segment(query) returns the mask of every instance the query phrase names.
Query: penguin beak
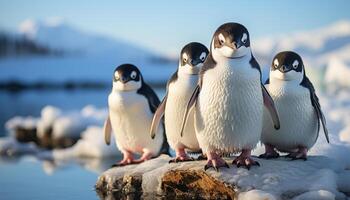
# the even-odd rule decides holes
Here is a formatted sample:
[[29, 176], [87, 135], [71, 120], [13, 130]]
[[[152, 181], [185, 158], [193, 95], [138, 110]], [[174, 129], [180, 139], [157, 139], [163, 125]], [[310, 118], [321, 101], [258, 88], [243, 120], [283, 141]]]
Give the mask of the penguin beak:
[[129, 81], [129, 78], [122, 76], [120, 79], [120, 81], [124, 84]]
[[282, 65], [279, 69], [280, 72], [284, 73], [289, 72], [292, 68], [288, 65]]
[[226, 46], [227, 46], [234, 50], [237, 50], [239, 47], [238, 48], [236, 42], [231, 42], [233, 43], [227, 43]]
[[200, 63], [201, 63], [201, 60], [199, 59], [192, 59], [190, 62], [191, 67], [194, 67]]

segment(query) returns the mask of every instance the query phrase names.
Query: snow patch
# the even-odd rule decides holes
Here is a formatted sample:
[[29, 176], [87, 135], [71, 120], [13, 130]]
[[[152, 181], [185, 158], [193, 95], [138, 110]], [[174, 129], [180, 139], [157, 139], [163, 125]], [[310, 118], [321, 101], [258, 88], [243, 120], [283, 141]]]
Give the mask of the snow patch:
[[53, 150], [53, 158], [56, 160], [69, 159], [73, 157], [94, 157], [98, 158], [105, 157], [109, 157], [117, 155], [120, 155], [120, 153], [117, 149], [114, 142], [110, 145], [106, 145], [104, 140], [103, 133], [103, 128], [96, 126], [89, 126], [82, 134], [82, 138], [73, 146], [69, 148], [63, 149]]

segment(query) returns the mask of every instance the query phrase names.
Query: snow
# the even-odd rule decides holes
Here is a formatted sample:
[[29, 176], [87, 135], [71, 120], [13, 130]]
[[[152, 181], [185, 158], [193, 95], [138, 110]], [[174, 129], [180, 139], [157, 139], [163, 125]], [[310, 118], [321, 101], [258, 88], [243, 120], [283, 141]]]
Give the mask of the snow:
[[105, 144], [103, 133], [103, 128], [96, 126], [89, 126], [82, 134], [82, 138], [73, 146], [69, 148], [63, 149], [53, 150], [53, 158], [56, 160], [69, 159], [75, 157], [95, 157], [93, 158], [111, 157], [116, 155], [120, 155], [120, 153], [117, 149], [113, 141], [109, 146]]
[[89, 126], [93, 125], [97, 125], [102, 126], [107, 115], [107, 109], [98, 109], [91, 105], [85, 106], [81, 111], [77, 111], [63, 112], [58, 108], [48, 105], [43, 108], [41, 112], [41, 118], [38, 119], [30, 116], [28, 117], [21, 117], [17, 116], [9, 120], [6, 124], [6, 128], [10, 133], [14, 132], [14, 129], [19, 126], [27, 128], [37, 128], [37, 134], [39, 138], [42, 138], [48, 129], [52, 128], [52, 134], [53, 138], [57, 138], [68, 137], [75, 138], [80, 137], [81, 133]]
[[247, 192], [243, 192], [238, 195], [238, 199], [241, 200], [253, 200], [251, 199], [258, 200], [276, 200], [278, 199], [274, 196], [270, 194], [263, 191], [254, 189]]
[[20, 34], [40, 44], [45, 45], [53, 49], [63, 50], [67, 52], [89, 54], [89, 55], [102, 54], [113, 52], [115, 56], [122, 58], [135, 58], [144, 59], [153, 56], [151, 53], [141, 48], [131, 44], [104, 36], [87, 32], [73, 26], [58, 18], [54, 19], [50, 18], [42, 21], [37, 21], [30, 19], [24, 20], [19, 26], [18, 30]]
[[306, 66], [311, 68], [322, 69], [327, 65], [334, 56], [336, 56], [343, 61], [350, 62], [350, 56], [349, 52], [350, 48], [350, 21], [346, 20], [342, 20], [321, 28], [305, 31], [293, 32], [288, 34], [270, 37], [263, 37], [252, 42], [252, 48], [259, 62], [263, 66], [270, 66], [272, 58], [279, 52], [289, 50], [298, 52], [303, 59]]
[[48, 129], [52, 128], [54, 122], [61, 114], [61, 110], [55, 107], [48, 105], [43, 108], [41, 112], [41, 117], [38, 121], [37, 126], [37, 136], [41, 139], [44, 135], [48, 130]]
[[321, 190], [317, 191], [313, 191], [304, 193], [292, 199], [295, 200], [306, 200], [310, 199], [325, 200], [333, 200], [335, 199], [335, 195], [332, 193], [328, 191], [324, 190]]
[[16, 116], [6, 122], [5, 125], [6, 129], [12, 134], [13, 134], [15, 129], [19, 127], [25, 128], [28, 129], [32, 129], [36, 128], [36, 127], [38, 123], [38, 119], [31, 116], [26, 117]]
[[325, 77], [325, 81], [328, 87], [334, 86], [347, 87], [349, 88], [350, 86], [350, 81], [349, 76], [350, 78], [350, 65], [345, 64], [341, 59], [337, 59], [336, 56], [329, 61], [327, 68]]
[[[263, 197], [270, 199], [279, 199], [282, 197], [289, 199], [295, 197], [302, 198], [304, 197], [299, 195], [316, 195], [328, 197], [334, 196], [338, 199], [345, 199], [345, 195], [341, 192], [349, 192], [350, 171], [342, 169], [335, 160], [322, 156], [310, 156], [307, 161], [291, 161], [286, 158], [267, 160], [255, 158], [261, 165], [261, 167], [254, 167], [249, 170], [242, 168], [233, 167], [230, 163], [230, 169], [222, 168], [217, 172], [212, 169], [205, 171], [212, 177], [221, 181], [235, 185], [240, 193], [239, 199], [264, 199]], [[142, 174], [142, 188], [144, 193], [159, 193], [161, 190], [161, 179], [165, 172], [172, 170], [203, 170], [206, 161], [198, 161], [169, 164], [170, 157], [163, 155], [158, 158], [136, 165], [109, 169], [101, 175], [98, 182], [103, 180], [107, 182], [108, 187], [113, 187], [113, 183], [121, 178], [128, 176], [137, 176]], [[229, 164], [233, 158], [225, 159]]]

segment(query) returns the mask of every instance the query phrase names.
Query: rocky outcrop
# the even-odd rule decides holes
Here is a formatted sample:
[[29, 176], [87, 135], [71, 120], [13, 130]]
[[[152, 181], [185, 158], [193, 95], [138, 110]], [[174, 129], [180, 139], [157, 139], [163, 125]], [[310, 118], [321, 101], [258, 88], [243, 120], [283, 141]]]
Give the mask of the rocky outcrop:
[[26, 143], [33, 142], [39, 147], [47, 149], [65, 148], [73, 146], [80, 138], [80, 137], [75, 138], [67, 137], [56, 138], [52, 137], [52, 128], [48, 129], [43, 135], [42, 137], [38, 137], [37, 134], [37, 128], [35, 127], [24, 127], [18, 126], [14, 128], [14, 136], [17, 141], [21, 143]]
[[[261, 165], [261, 167], [254, 167], [249, 170], [242, 168], [237, 168], [230, 164], [230, 169], [222, 168], [217, 172], [212, 169], [204, 171], [203, 167], [207, 161], [195, 161], [169, 164], [170, 156], [163, 155], [159, 157], [140, 164], [121, 167], [115, 167], [106, 171], [99, 177], [95, 186], [97, 192], [102, 199], [253, 199], [290, 199], [298, 197], [300, 195], [321, 195], [325, 193], [338, 199], [346, 199], [345, 193], [350, 189], [343, 183], [350, 181], [350, 172], [342, 168], [333, 160], [326, 157], [318, 156], [311, 157], [306, 161], [291, 161], [286, 158], [282, 158], [271, 160], [256, 159]], [[227, 158], [229, 164], [232, 158]]]

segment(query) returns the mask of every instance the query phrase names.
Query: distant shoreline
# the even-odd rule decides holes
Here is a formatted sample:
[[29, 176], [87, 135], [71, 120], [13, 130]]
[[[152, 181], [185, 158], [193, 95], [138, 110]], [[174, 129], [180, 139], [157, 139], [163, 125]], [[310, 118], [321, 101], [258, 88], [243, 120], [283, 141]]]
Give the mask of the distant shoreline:
[[[11, 80], [12, 81], [0, 82], [0, 91], [13, 92], [20, 92], [32, 90], [37, 91], [41, 91], [48, 90], [46, 91], [59, 90], [101, 90], [111, 88], [111, 84], [106, 82], [96, 81], [70, 81], [58, 82], [40, 81], [32, 82], [28, 83], [23, 81]], [[164, 82], [152, 82], [154, 83], [149, 83], [150, 86], [154, 88], [160, 88], [165, 87], [166, 83]]]

